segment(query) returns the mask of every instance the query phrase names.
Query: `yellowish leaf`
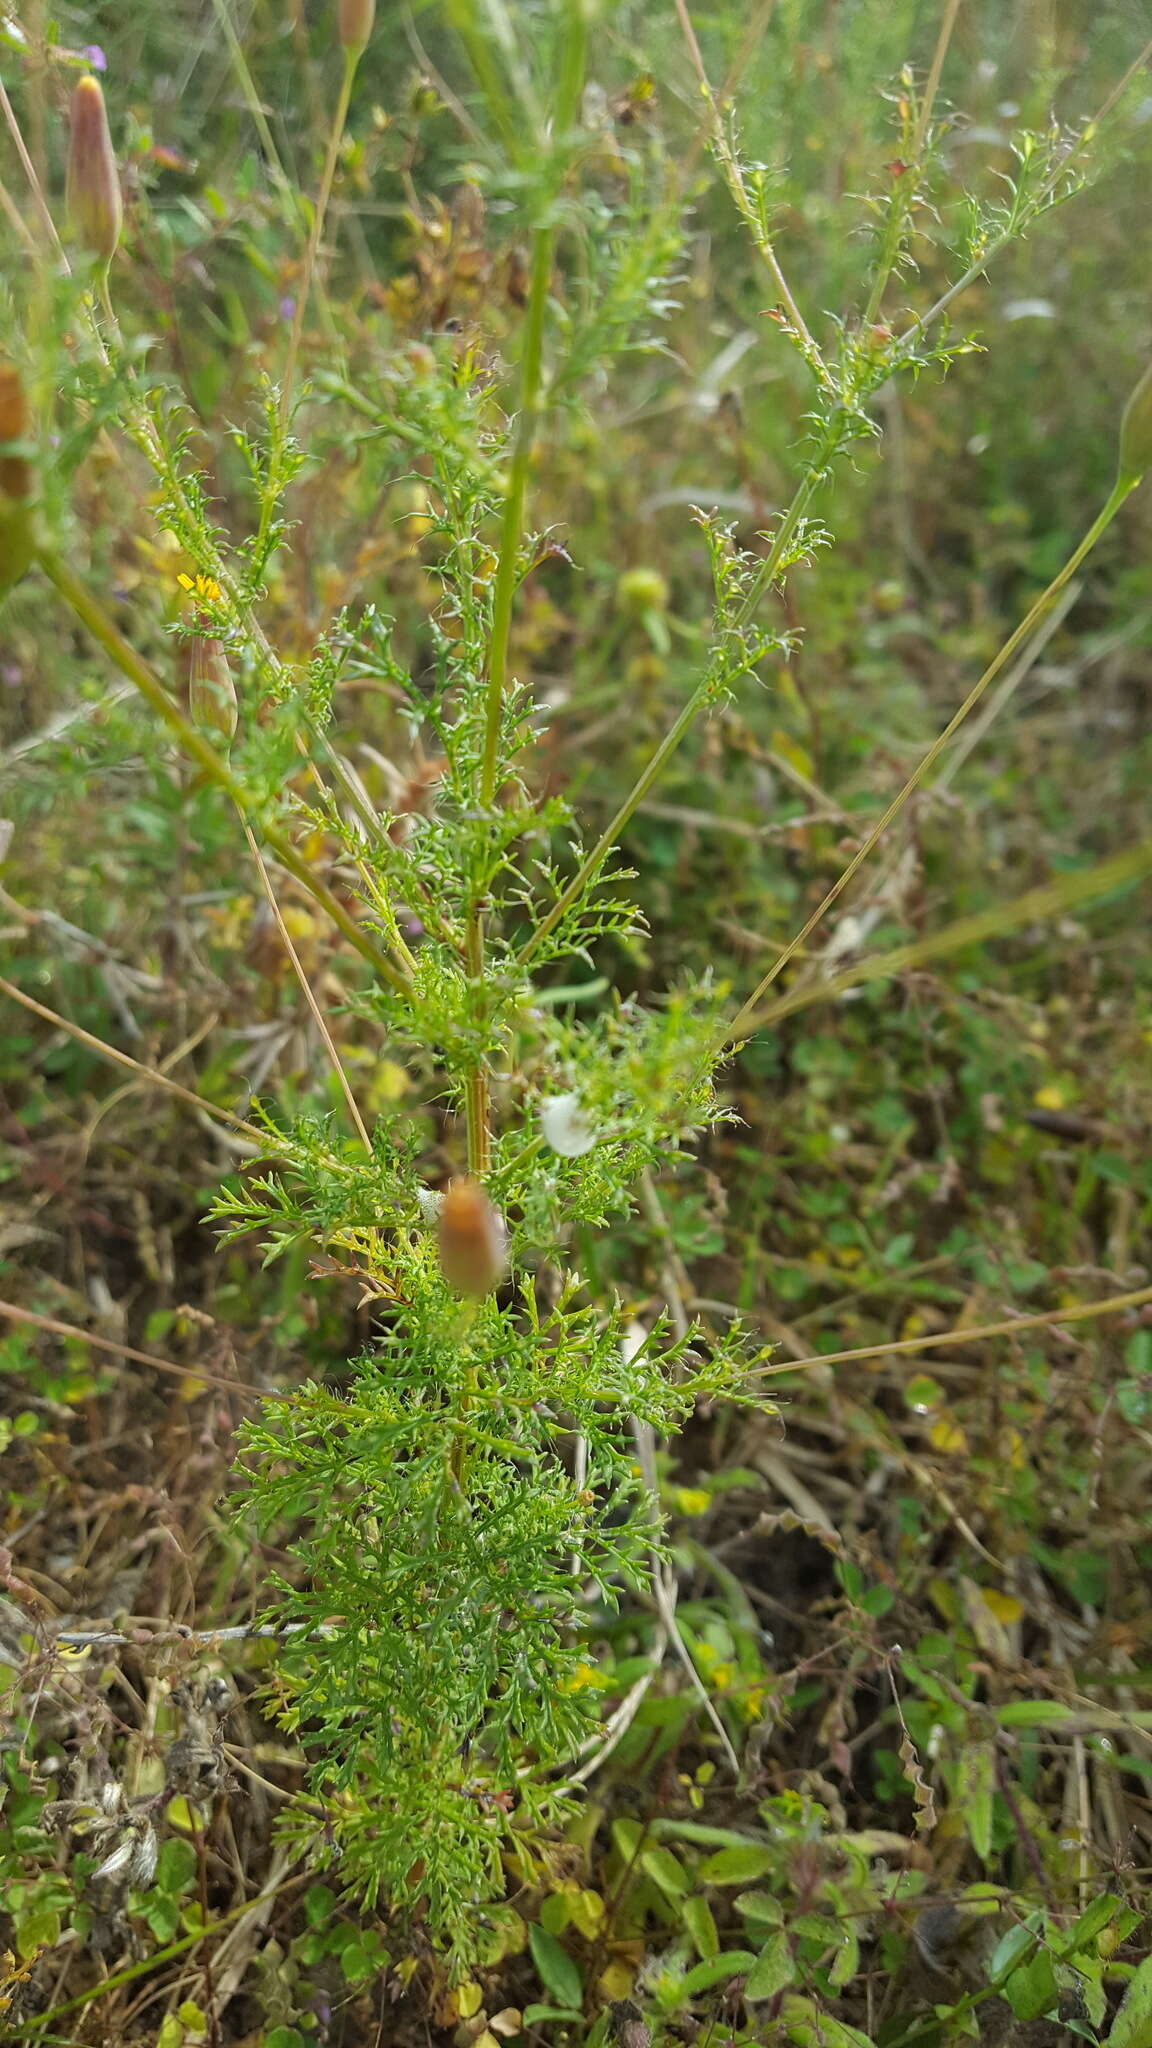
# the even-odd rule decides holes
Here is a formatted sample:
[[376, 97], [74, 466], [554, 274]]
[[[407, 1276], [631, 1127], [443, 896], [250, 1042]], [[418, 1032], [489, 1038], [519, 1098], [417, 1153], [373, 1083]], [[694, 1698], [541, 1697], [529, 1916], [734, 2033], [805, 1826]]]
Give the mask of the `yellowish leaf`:
[[953, 1456], [966, 1454], [968, 1450], [968, 1440], [963, 1430], [952, 1415], [948, 1414], [940, 1417], [932, 1426], [928, 1433], [930, 1442], [933, 1448], [942, 1453]]

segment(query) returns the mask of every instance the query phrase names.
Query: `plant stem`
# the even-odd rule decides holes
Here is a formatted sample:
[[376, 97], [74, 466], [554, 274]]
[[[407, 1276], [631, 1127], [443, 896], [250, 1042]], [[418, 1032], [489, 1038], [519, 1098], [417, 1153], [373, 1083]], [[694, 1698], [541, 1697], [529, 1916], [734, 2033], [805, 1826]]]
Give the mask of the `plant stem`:
[[4, 978], [0, 976], [0, 993], [88, 1047], [101, 1057], [124, 1068], [136, 1078], [164, 1090], [211, 1118], [217, 1119], [242, 1133], [262, 1151], [268, 1150], [271, 1143], [269, 1132], [178, 1083], [162, 1070], [137, 1060], [36, 1000]]
[[[577, 872], [521, 949], [516, 964], [526, 965], [581, 895], [634, 813], [664, 769], [715, 690], [715, 677], [705, 674], [637, 778], [629, 792]], [[746, 624], [772, 580], [821, 479], [811, 474], [800, 486], [780, 522], [768, 554], [757, 575], [741, 609], [740, 624]]]
[[1152, 1288], [1145, 1288], [1099, 1301], [1018, 1317], [987, 1325], [966, 1327], [888, 1341], [884, 1343], [778, 1362], [752, 1368], [749, 1375], [758, 1379], [802, 1371], [812, 1367], [847, 1363], [875, 1357], [916, 1354], [932, 1348], [966, 1345], [1030, 1329], [1061, 1326], [1068, 1323], [1110, 1314], [1121, 1314], [1152, 1302]]
[[[518, 583], [519, 557], [533, 441], [539, 414], [543, 364], [543, 343], [554, 247], [553, 194], [549, 189], [544, 215], [535, 226], [520, 368], [517, 422], [502, 515], [494, 589], [484, 710], [484, 735], [478, 794], [482, 810], [491, 810], [497, 795], [502, 717], [508, 682], [508, 662], [513, 604]], [[566, 157], [567, 132], [578, 111], [586, 58], [586, 27], [582, 0], [571, 7], [555, 94], [553, 175], [558, 183]], [[466, 1078], [466, 1110], [470, 1169], [478, 1178], [487, 1173], [490, 1158], [488, 1072], [483, 1063]], [[470, 907], [465, 934], [465, 952], [469, 976], [480, 999], [484, 982], [484, 921], [479, 900]]]
[[[490, 1160], [489, 1105], [489, 1087], [487, 1067], [482, 1063], [467, 1073], [465, 1081], [465, 1099], [469, 1170], [474, 1177], [483, 1180], [488, 1173]], [[465, 938], [467, 972], [478, 1000], [482, 1000], [484, 969], [484, 940], [483, 917], [478, 908], [469, 917]]]
[[905, 221], [911, 207], [921, 166], [920, 161], [926, 140], [944, 63], [961, 0], [945, 0], [944, 11], [929, 74], [919, 109], [911, 146], [911, 162], [900, 176], [898, 190], [894, 195], [885, 232], [883, 247], [861, 324], [866, 329], [875, 322], [898, 255]]
[[488, 809], [495, 800], [502, 712], [506, 691], [512, 610], [518, 578], [518, 561], [532, 445], [537, 420], [543, 356], [543, 337], [551, 270], [554, 232], [551, 223], [543, 223], [534, 231], [530, 285], [525, 317], [517, 422], [507, 489], [502, 512], [498, 563], [495, 577], [484, 717], [484, 743], [479, 792], [481, 806]]
[[1007, 662], [1055, 602], [1060, 593], [1109, 526], [1133, 488], [1136, 480], [1119, 478], [1106, 503], [1074, 551], [979, 678], [969, 694], [862, 843], [853, 857], [801, 930], [781, 952], [742, 1007], [726, 1033], [725, 1044], [747, 1037], [748, 1026], [763, 995], [802, 947], [873, 850], [913, 792], [919, 787], [945, 747]]
[[354, 47], [345, 50], [342, 80], [329, 136], [325, 162], [303, 264], [282, 379], [280, 401], [280, 426], [285, 429], [291, 410], [291, 397], [296, 365], [318, 251], [323, 232], [358, 63], [362, 52]]
[[891, 978], [932, 961], [1035, 922], [1046, 920], [1152, 874], [1152, 839], [1147, 839], [1101, 862], [1039, 886], [1006, 903], [949, 923], [925, 938], [877, 954], [838, 974], [781, 996], [758, 1015], [751, 1015], [751, 1002], [745, 1006], [724, 1038], [728, 1046], [791, 1014], [870, 981]]
[[[213, 747], [170, 698], [159, 678], [122, 634], [85, 585], [59, 557], [45, 549], [37, 558], [49, 580], [119, 669], [133, 683], [176, 736], [186, 754], [231, 798], [242, 818], [248, 819], [254, 810], [248, 793]], [[385, 981], [400, 993], [408, 991], [407, 978], [381, 951], [299, 853], [288, 836], [273, 825], [262, 823], [262, 835], [278, 860], [325, 910], [334, 924]]]
[[722, 111], [707, 76], [695, 31], [685, 0], [675, 0], [675, 9], [708, 111], [713, 150], [738, 211], [744, 220], [772, 278], [789, 326], [797, 341], [801, 353], [815, 376], [829, 391], [834, 387], [831, 374], [791, 292], [760, 214], [748, 192], [740, 164], [725, 135]]

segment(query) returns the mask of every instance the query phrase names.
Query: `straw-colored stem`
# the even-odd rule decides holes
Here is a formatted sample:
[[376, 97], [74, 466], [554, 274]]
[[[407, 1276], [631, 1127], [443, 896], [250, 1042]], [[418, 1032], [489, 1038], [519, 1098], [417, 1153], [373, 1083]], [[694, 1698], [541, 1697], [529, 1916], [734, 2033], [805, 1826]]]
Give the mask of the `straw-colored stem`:
[[836, 975], [788, 992], [754, 1015], [749, 1003], [726, 1033], [725, 1043], [731, 1045], [803, 1009], [838, 996], [871, 981], [891, 979], [936, 960], [1035, 923], [1045, 922], [1152, 874], [1152, 839], [1145, 840], [1086, 869], [1065, 874], [1009, 901], [949, 923], [925, 938], [867, 957]]
[[859, 847], [855, 855], [801, 929], [778, 956], [741, 1009], [726, 1034], [726, 1043], [745, 1037], [761, 999], [786, 966], [794, 958], [878, 844], [891, 823], [928, 774], [945, 747], [1024, 640], [1055, 603], [1059, 595], [1106, 530], [1135, 485], [1135, 479], [1118, 479], [1107, 501], [1082, 540], [977, 681], [967, 697]]
[[353, 47], [345, 51], [342, 80], [329, 136], [325, 161], [310, 234], [307, 242], [282, 379], [280, 401], [280, 423], [283, 430], [290, 416], [294, 377], [316, 262], [325, 222], [357, 68], [361, 52]]

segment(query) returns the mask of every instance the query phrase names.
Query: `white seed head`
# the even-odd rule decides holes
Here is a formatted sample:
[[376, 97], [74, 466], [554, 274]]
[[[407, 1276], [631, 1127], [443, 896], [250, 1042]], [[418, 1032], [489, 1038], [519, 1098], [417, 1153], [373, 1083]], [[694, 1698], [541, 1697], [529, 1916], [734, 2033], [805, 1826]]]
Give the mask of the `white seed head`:
[[540, 1121], [544, 1139], [553, 1151], [565, 1158], [579, 1157], [591, 1150], [598, 1140], [598, 1135], [581, 1106], [577, 1094], [571, 1092], [542, 1099], [540, 1106]]

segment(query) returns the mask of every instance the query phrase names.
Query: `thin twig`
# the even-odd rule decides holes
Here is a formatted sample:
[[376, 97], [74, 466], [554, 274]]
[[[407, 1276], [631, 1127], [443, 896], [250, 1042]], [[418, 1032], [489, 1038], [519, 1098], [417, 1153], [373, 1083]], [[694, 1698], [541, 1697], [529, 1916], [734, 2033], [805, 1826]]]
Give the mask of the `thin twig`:
[[[966, 948], [1053, 917], [1140, 880], [1152, 872], [1152, 839], [1148, 839], [1085, 869], [1064, 874], [1057, 880], [1043, 884], [1006, 903], [954, 921], [923, 938], [865, 958], [837, 975], [790, 991], [767, 1006], [758, 1016], [750, 1016], [741, 1034], [742, 1038], [814, 1004], [833, 999], [868, 982], [890, 979]], [[729, 1043], [736, 1043], [736, 1033], [729, 1032]]]
[[280, 908], [264, 861], [254, 836], [246, 821], [242, 821], [245, 835], [283, 944], [287, 952], [297, 979], [326, 1048], [346, 1101], [354, 1126], [366, 1152], [371, 1156], [371, 1142], [329, 1028], [305, 973]]
[[910, 1354], [933, 1348], [973, 1343], [1030, 1329], [1063, 1324], [1123, 1312], [1152, 1303], [1152, 1286], [1094, 1303], [1083, 1304], [986, 1325], [955, 1329], [835, 1352], [808, 1356], [795, 1360], [753, 1369], [750, 1377], [766, 1377], [799, 1371], [817, 1366], [832, 1365], [897, 1354]]
[[261, 1391], [197, 1366], [183, 1366], [154, 1354], [121, 1344], [69, 1323], [0, 1300], [0, 1316], [66, 1339], [83, 1343], [130, 1361], [142, 1363], [162, 1372], [214, 1386], [232, 1394], [256, 1398], [267, 1398]]
[[760, 1000], [788, 963], [804, 945], [871, 853], [915, 790], [920, 786], [944, 749], [1014, 653], [1055, 604], [1064, 587], [1110, 525], [1136, 484], [1134, 479], [1120, 478], [1083, 538], [974, 685], [950, 721], [930, 747], [800, 931], [782, 950], [740, 1009], [726, 1035], [726, 1043], [745, 1037]]
[[42, 1019], [87, 1046], [105, 1059], [130, 1071], [139, 1079], [161, 1088], [195, 1108], [225, 1123], [253, 1140], [261, 1152], [268, 1150], [270, 1143], [268, 1133], [234, 1113], [176, 1082], [160, 1069], [137, 1060], [36, 1000], [0, 976], [0, 992]]

